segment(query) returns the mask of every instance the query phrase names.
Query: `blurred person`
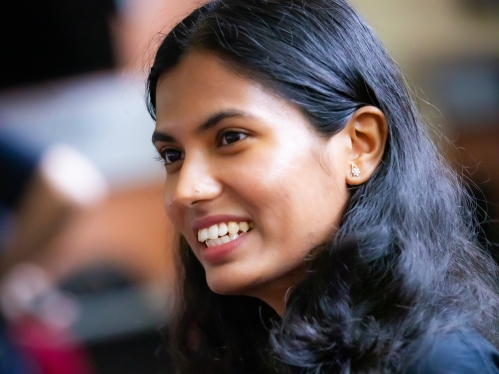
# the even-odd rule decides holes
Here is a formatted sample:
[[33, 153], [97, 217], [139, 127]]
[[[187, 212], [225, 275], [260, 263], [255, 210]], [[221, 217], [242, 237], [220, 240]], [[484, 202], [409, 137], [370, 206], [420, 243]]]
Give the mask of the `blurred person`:
[[18, 372], [24, 374], [90, 374], [94, 373], [88, 354], [72, 331], [72, 324], [77, 319], [78, 310], [76, 302], [67, 295], [63, 293], [51, 282], [47, 273], [37, 265], [25, 263], [17, 265], [3, 278], [0, 290], [0, 298], [3, 315], [5, 319], [2, 338], [4, 345], [17, 354], [18, 359], [22, 366], [17, 365], [17, 371], [11, 371], [14, 365], [10, 364], [11, 368], [1, 372], [7, 374]]
[[43, 247], [46, 242], [59, 233], [71, 212], [96, 204], [107, 194], [107, 183], [97, 168], [83, 155], [68, 145], [54, 144], [39, 152], [26, 149], [19, 139], [3, 131], [0, 142], [0, 207], [3, 218], [2, 262], [1, 273], [3, 274], [14, 264], [36, 255], [37, 248]]
[[[136, 142], [137, 138], [150, 136], [151, 122], [143, 105], [142, 92], [133, 88], [134, 75], [115, 71], [125, 48], [135, 49], [128, 36], [115, 35], [116, 21], [126, 23], [125, 13], [133, 1], [52, 1], [40, 3], [29, 0], [2, 4], [0, 45], [6, 57], [0, 78], [0, 112], [3, 122], [0, 126], [0, 248], [0, 264], [4, 340], [6, 346], [24, 354], [29, 347], [38, 349], [28, 352], [40, 366], [51, 356], [43, 353], [44, 342], [61, 341], [61, 348], [79, 348], [80, 342], [72, 342], [72, 333], [76, 331], [85, 342], [97, 369], [101, 361], [109, 361], [116, 357], [97, 344], [93, 328], [105, 325], [111, 308], [90, 308], [82, 303], [93, 297], [98, 300], [129, 296], [126, 302], [135, 303], [99, 331], [99, 338], [115, 345], [134, 345], [135, 351], [127, 356], [116, 368], [124, 367], [123, 361], [135, 361], [137, 368], [146, 358], [145, 349], [137, 349], [146, 334], [157, 333], [154, 327], [165, 319], [163, 306], [167, 301], [163, 293], [153, 296], [158, 276], [166, 266], [150, 266], [155, 260], [153, 255], [141, 256], [139, 243], [149, 249], [155, 243], [158, 257], [164, 253], [163, 236], [148, 234], [163, 233], [155, 227], [140, 231], [149, 222], [135, 212], [126, 215], [132, 204], [142, 204], [144, 214], [152, 215], [147, 203], [154, 198], [153, 188], [160, 168], [149, 164], [154, 152], [144, 143]], [[72, 302], [61, 289], [67, 282], [81, 286], [90, 278], [95, 281], [95, 269], [105, 271], [108, 280], [117, 272], [127, 280], [126, 289], [117, 289], [111, 280], [84, 295], [77, 294], [81, 315], [72, 327], [73, 319], [49, 312], [65, 310]], [[95, 209], [85, 209], [105, 196], [108, 182], [117, 194]], [[94, 178], [84, 172], [96, 166], [105, 175]], [[45, 285], [25, 294], [19, 291], [37, 284]], [[85, 195], [91, 183], [96, 183], [93, 197]], [[165, 7], [163, 2], [156, 2], [155, 8]], [[31, 341], [32, 345], [20, 344], [19, 340]], [[141, 242], [141, 236], [148, 236], [148, 242]], [[75, 158], [86, 161], [74, 164]], [[23, 368], [31, 374], [35, 370]]]
[[362, 18], [343, 0], [222, 0], [203, 5], [183, 20], [162, 40], [148, 77], [149, 109], [157, 124], [152, 139], [165, 168], [165, 209], [180, 235], [178, 250], [180, 286], [176, 317], [172, 323], [172, 351], [178, 373], [453, 373], [499, 373], [497, 318], [498, 305], [496, 265], [477, 244], [471, 202], [459, 180], [438, 153], [422, 123], [398, 69]]
[[83, 349], [71, 335], [71, 324], [74, 320], [75, 305], [59, 292], [48, 274], [40, 267], [25, 262], [44, 255], [40, 251], [48, 241], [59, 234], [70, 213], [99, 201], [106, 194], [106, 184], [102, 176], [88, 160], [78, 152], [66, 145], [52, 145], [40, 153], [27, 149], [14, 137], [4, 132], [0, 140], [0, 212], [2, 239], [0, 255], [1, 264], [0, 295], [1, 316], [0, 329], [0, 357], [2, 373], [77, 374], [87, 374], [92, 372]]

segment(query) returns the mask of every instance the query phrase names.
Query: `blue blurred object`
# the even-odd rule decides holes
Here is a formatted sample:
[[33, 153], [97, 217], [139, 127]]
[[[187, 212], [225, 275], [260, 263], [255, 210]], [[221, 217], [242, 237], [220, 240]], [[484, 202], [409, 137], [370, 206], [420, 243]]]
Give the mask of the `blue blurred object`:
[[13, 346], [9, 341], [4, 321], [0, 315], [0, 374], [37, 374], [38, 370], [31, 364], [28, 363], [25, 357], [21, 357], [21, 355]]
[[23, 145], [21, 139], [5, 130], [0, 137], [0, 205], [4, 205], [4, 209], [12, 209], [17, 205], [36, 168], [41, 153], [33, 148], [28, 148]]

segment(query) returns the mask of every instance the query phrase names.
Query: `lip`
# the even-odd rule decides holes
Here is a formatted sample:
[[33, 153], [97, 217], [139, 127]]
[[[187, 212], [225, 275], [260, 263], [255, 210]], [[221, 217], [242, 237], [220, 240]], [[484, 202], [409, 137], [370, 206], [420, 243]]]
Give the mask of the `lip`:
[[239, 223], [240, 222], [251, 222], [251, 220], [246, 217], [239, 216], [233, 215], [212, 215], [214, 216], [202, 217], [204, 218], [194, 219], [191, 223], [191, 227], [194, 232], [197, 236], [198, 231], [205, 228], [208, 228], [213, 225], [222, 223], [235, 222]]
[[247, 237], [250, 232], [246, 232], [240, 234], [237, 238], [227, 243], [222, 244], [210, 247], [205, 247], [201, 248], [200, 252], [200, 256], [208, 263], [213, 264], [224, 262], [230, 254], [235, 250], [245, 241]]

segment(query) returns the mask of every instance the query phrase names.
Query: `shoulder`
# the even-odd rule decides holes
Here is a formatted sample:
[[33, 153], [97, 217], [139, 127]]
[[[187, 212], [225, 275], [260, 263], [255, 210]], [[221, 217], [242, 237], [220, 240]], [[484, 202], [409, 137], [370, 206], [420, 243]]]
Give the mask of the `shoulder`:
[[499, 353], [495, 347], [482, 336], [478, 333], [474, 331], [464, 332], [460, 331], [443, 335], [436, 338], [424, 348], [419, 350], [421, 353], [407, 372], [407, 374], [499, 374]]

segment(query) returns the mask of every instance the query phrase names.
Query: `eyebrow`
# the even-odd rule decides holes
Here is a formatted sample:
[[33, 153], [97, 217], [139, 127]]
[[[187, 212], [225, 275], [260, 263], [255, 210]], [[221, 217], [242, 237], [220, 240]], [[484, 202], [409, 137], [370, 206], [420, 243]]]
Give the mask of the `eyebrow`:
[[[209, 130], [215, 126], [221, 121], [228, 118], [241, 117], [245, 117], [247, 118], [252, 116], [245, 112], [239, 110], [233, 109], [228, 109], [216, 113], [212, 115], [199, 126], [196, 130], [198, 133]], [[152, 137], [152, 142], [154, 143], [159, 141], [166, 142], [176, 142], [174, 137], [165, 133], [157, 131], [154, 131]]]

